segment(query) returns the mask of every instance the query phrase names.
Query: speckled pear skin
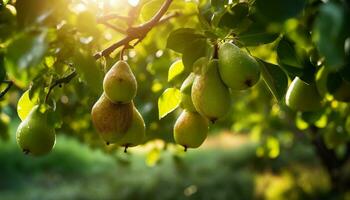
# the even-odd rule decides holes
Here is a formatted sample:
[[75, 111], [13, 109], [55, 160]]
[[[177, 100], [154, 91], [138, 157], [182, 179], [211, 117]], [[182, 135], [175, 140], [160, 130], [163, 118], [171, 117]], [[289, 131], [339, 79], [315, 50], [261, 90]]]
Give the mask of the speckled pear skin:
[[133, 101], [124, 104], [111, 102], [106, 96], [105, 94], [102, 94], [98, 101], [94, 105], [91, 112], [92, 120], [94, 126], [100, 135], [106, 142], [108, 144], [117, 142], [123, 137], [130, 126], [133, 119]]

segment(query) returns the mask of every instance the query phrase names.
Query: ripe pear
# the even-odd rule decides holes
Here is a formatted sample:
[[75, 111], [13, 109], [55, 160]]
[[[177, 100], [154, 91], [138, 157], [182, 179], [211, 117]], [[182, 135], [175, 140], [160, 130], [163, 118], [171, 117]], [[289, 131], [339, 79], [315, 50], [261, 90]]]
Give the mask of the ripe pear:
[[125, 103], [127, 104], [115, 103], [111, 102], [106, 96], [105, 94], [102, 94], [98, 101], [94, 105], [91, 112], [92, 120], [93, 124], [102, 138], [105, 140], [107, 145], [111, 143], [115, 143], [121, 139], [125, 134], [125, 133], [131, 125], [133, 113], [133, 102]]
[[180, 89], [181, 93], [181, 99], [180, 106], [181, 108], [186, 109], [192, 112], [196, 112], [196, 110], [193, 104], [191, 97], [191, 90], [193, 82], [195, 78], [195, 74], [193, 73], [191, 73], [185, 80], [182, 85]]
[[27, 117], [20, 124], [17, 130], [16, 135], [16, 139], [18, 144], [21, 148], [24, 153], [33, 155], [37, 156], [46, 154], [50, 152], [54, 146], [56, 137], [54, 128], [49, 126], [47, 123], [47, 112], [40, 112], [40, 106], [36, 104], [32, 109]]
[[145, 136], [145, 124], [143, 119], [141, 115], [137, 109], [133, 105], [133, 114], [132, 121], [130, 126], [123, 137], [118, 142], [119, 145], [125, 147], [124, 153], [125, 152], [126, 152], [128, 147], [133, 147], [138, 145], [144, 142]]
[[175, 142], [181, 145], [185, 148], [185, 151], [187, 151], [187, 148], [197, 148], [203, 143], [207, 136], [208, 130], [208, 123], [207, 119], [202, 116], [198, 113], [195, 112], [191, 112], [187, 110], [184, 110], [180, 115], [176, 121], [175, 125], [174, 126], [174, 136]]
[[219, 49], [218, 53], [219, 59], [219, 69], [221, 77], [224, 83], [229, 87], [234, 90], [243, 90], [251, 87], [257, 83], [260, 77], [260, 70], [258, 62], [246, 52], [241, 50], [240, 48], [231, 43], [224, 43]]
[[318, 91], [314, 83], [310, 84], [307, 83], [303, 81], [297, 77], [295, 77], [288, 89], [286, 95], [286, 105], [295, 110], [304, 112], [313, 111], [319, 110], [322, 106], [322, 98], [318, 92]]
[[112, 67], [106, 74], [103, 81], [103, 87], [105, 94], [112, 102], [117, 103], [127, 103], [131, 101], [136, 95], [137, 88], [137, 84], [136, 79], [131, 69], [127, 62], [123, 61], [119, 61], [112, 66]]
[[231, 105], [230, 91], [224, 84], [220, 78], [218, 67], [218, 61], [214, 59], [214, 60], [210, 61], [207, 66], [204, 67], [207, 69], [202, 70], [202, 74], [196, 77], [193, 83], [192, 88], [192, 93], [191, 95], [194, 106], [198, 112], [208, 118], [209, 120], [214, 121], [223, 116], [228, 112]]

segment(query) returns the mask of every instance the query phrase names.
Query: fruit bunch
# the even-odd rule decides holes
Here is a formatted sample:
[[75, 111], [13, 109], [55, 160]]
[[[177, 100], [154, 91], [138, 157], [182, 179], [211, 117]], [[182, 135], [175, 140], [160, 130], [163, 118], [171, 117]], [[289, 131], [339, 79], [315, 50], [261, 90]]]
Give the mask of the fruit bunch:
[[134, 75], [127, 62], [120, 60], [112, 66], [110, 70], [106, 74], [103, 81], [103, 93], [99, 99], [94, 105], [91, 112], [92, 120], [93, 124], [103, 140], [105, 141], [107, 145], [112, 144], [116, 144], [125, 147], [125, 153], [128, 147], [132, 147], [138, 145], [144, 141], [145, 135], [145, 124], [143, 118], [134, 105], [133, 100], [136, 95], [137, 89], [137, 82]]
[[217, 58], [211, 58], [208, 62], [207, 58], [199, 58], [194, 64], [193, 71], [185, 80], [182, 85], [180, 90], [182, 96], [180, 106], [184, 109], [174, 125], [174, 138], [176, 142], [184, 147], [185, 151], [189, 148], [197, 148], [203, 143], [207, 136], [209, 121], [213, 123], [220, 118], [224, 117], [229, 112], [231, 105], [231, 99], [230, 90], [245, 90], [255, 85], [258, 81], [260, 77], [260, 70], [258, 62], [246, 52], [242, 50], [238, 47], [228, 42], [221, 45], [218, 50], [218, 54]]

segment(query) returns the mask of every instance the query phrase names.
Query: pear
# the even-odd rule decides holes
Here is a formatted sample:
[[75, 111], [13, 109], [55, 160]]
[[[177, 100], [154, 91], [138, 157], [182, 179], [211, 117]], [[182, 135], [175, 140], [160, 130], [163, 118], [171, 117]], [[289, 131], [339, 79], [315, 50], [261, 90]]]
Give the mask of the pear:
[[105, 94], [112, 102], [117, 103], [125, 103], [129, 102], [136, 96], [137, 86], [136, 78], [135, 77], [127, 62], [123, 61], [119, 61], [112, 66], [112, 67], [106, 74], [103, 81], [103, 87]]
[[118, 142], [119, 145], [125, 147], [124, 153], [125, 152], [126, 152], [128, 147], [133, 147], [138, 145], [144, 142], [145, 136], [145, 124], [143, 119], [141, 115], [135, 107], [133, 107], [133, 116], [132, 121], [130, 126], [123, 137]]
[[228, 112], [231, 105], [230, 91], [224, 84], [220, 78], [218, 67], [218, 61], [214, 59], [209, 62], [208, 65], [203, 68], [206, 68], [202, 70], [202, 74], [196, 77], [193, 83], [192, 88], [192, 93], [191, 95], [194, 106], [199, 113], [207, 117], [209, 120], [214, 121], [223, 116]]
[[286, 95], [286, 105], [295, 110], [304, 112], [313, 111], [319, 110], [322, 106], [322, 98], [318, 92], [318, 91], [314, 83], [310, 84], [307, 83], [303, 81], [297, 77], [295, 77], [288, 89]]
[[182, 85], [180, 89], [181, 93], [181, 98], [180, 107], [184, 109], [186, 109], [192, 112], [196, 112], [196, 110], [193, 104], [191, 97], [191, 90], [193, 82], [195, 78], [195, 74], [193, 73], [191, 73], [185, 80]]
[[94, 105], [91, 112], [92, 120], [93, 124], [102, 138], [105, 140], [107, 145], [111, 143], [115, 143], [123, 137], [130, 126], [132, 121], [133, 113], [133, 102], [125, 103], [127, 104], [115, 103], [111, 102], [106, 96], [105, 94], [102, 94], [98, 101]]
[[246, 52], [241, 50], [240, 48], [231, 43], [224, 43], [219, 49], [218, 53], [219, 59], [219, 69], [221, 77], [224, 83], [229, 87], [234, 90], [243, 90], [251, 87], [257, 83], [260, 77], [260, 70], [258, 62]]
[[184, 110], [180, 115], [176, 121], [175, 125], [174, 126], [174, 136], [175, 142], [181, 145], [185, 148], [185, 151], [187, 151], [187, 148], [197, 148], [203, 143], [207, 136], [208, 130], [208, 123], [207, 119], [202, 116], [198, 113], [194, 112], [191, 112], [187, 110]]
[[46, 154], [50, 152], [54, 146], [56, 137], [54, 128], [49, 126], [47, 123], [47, 112], [40, 112], [40, 106], [36, 104], [32, 109], [29, 114], [20, 124], [17, 130], [16, 135], [16, 139], [18, 144], [21, 148], [24, 153], [33, 155], [37, 156]]

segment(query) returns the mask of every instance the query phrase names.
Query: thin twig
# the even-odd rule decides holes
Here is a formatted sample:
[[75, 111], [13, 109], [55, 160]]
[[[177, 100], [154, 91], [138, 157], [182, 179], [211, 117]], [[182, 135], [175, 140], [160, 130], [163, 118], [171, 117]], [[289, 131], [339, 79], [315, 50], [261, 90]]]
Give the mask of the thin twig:
[[62, 84], [70, 82], [77, 74], [76, 70], [73, 67], [73, 71], [67, 75], [61, 78], [56, 80], [51, 84], [48, 92], [45, 99], [45, 102], [47, 102], [50, 94], [53, 89], [57, 86], [60, 86], [60, 88]]
[[[173, 0], [165, 0], [165, 1], [161, 7], [155, 15], [148, 21], [140, 25], [128, 28], [126, 32], [126, 36], [117, 42], [111, 45], [105, 49], [99, 52], [94, 55], [94, 58], [97, 59], [101, 58], [101, 57], [110, 55], [113, 51], [122, 46], [127, 46], [132, 41], [136, 39], [139, 41], [144, 38], [151, 29], [160, 22], [161, 19], [168, 9], [170, 5]], [[166, 21], [167, 20], [168, 20], [172, 17], [167, 17]], [[163, 22], [165, 21], [164, 19]]]
[[2, 83], [7, 83], [8, 84], [6, 88], [0, 93], [0, 99], [3, 98], [4, 95], [9, 91], [13, 84], [13, 81], [9, 80], [3, 80]]

